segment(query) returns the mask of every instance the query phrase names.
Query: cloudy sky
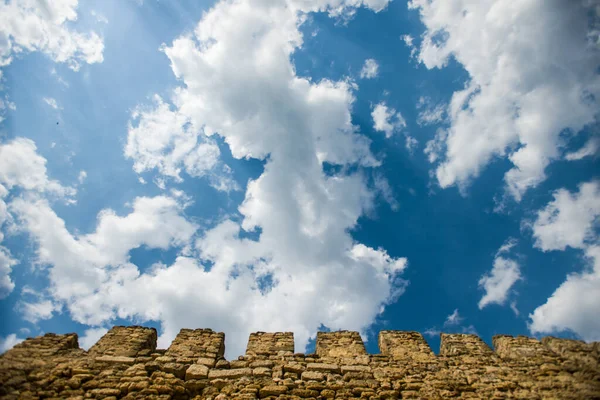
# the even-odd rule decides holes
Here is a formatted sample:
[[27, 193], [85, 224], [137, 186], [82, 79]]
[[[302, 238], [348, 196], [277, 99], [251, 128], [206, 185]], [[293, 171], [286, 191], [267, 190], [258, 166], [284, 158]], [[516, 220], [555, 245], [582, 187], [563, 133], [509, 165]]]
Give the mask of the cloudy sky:
[[168, 0], [0, 0], [0, 352], [24, 338], [50, 332], [78, 332], [81, 346], [87, 349], [114, 324], [141, 324], [159, 329], [159, 346], [166, 348], [181, 328], [209, 328], [225, 332], [228, 358], [243, 354], [250, 331], [294, 331], [297, 351], [312, 351], [317, 330], [360, 330], [370, 352], [377, 352], [376, 335], [382, 329], [419, 330], [437, 352], [440, 332], [476, 333], [489, 343], [493, 334], [551, 335], [600, 341], [600, 129], [600, 4], [595, 0], [393, 0]]

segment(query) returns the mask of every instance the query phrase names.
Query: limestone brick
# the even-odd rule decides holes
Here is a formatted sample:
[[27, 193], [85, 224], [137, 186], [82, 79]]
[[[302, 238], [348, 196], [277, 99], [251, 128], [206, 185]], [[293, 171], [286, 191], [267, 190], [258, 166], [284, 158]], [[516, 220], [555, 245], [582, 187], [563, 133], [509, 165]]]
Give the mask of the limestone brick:
[[167, 350], [156, 349], [156, 331], [150, 328], [136, 327], [114, 327], [87, 352], [79, 348], [76, 334], [58, 335], [49, 334], [36, 338], [30, 338], [0, 356], [0, 399], [199, 399], [351, 399], [435, 399], [458, 398], [487, 399], [589, 399], [600, 398], [599, 344], [549, 337], [541, 340], [501, 335], [493, 338], [494, 350], [475, 335], [442, 334], [439, 355], [433, 353], [421, 335], [416, 332], [382, 331], [379, 336], [379, 354], [367, 354], [359, 333], [346, 331], [318, 333], [316, 354], [294, 354], [292, 333], [255, 333], [250, 335], [246, 354], [230, 362], [224, 359], [224, 334], [205, 329], [183, 329]]

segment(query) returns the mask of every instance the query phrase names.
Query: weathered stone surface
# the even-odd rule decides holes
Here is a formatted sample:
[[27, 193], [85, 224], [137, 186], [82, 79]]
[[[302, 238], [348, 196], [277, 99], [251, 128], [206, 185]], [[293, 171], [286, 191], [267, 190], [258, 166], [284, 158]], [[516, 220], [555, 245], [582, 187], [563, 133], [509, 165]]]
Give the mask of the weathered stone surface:
[[363, 341], [358, 332], [350, 331], [339, 331], [335, 332], [317, 332], [316, 349], [316, 354], [322, 357], [340, 358], [343, 357], [352, 357], [366, 354], [366, 350]]
[[135, 358], [131, 357], [117, 356], [101, 356], [99, 357], [95, 357], [95, 360], [98, 362], [121, 363], [124, 364], [134, 364], [135, 362]]
[[417, 332], [387, 331], [381, 331], [378, 338], [378, 342], [381, 353], [396, 359], [411, 361], [433, 361], [434, 355], [429, 346], [421, 334]]
[[302, 379], [305, 380], [322, 380], [326, 377], [325, 376], [323, 373], [314, 371], [306, 371], [302, 373]]
[[187, 382], [187, 380], [196, 379], [203, 379], [208, 377], [209, 369], [209, 368], [203, 365], [197, 364], [196, 364], [189, 366], [186, 372], [185, 378]]
[[[317, 343], [317, 354], [294, 354], [288, 333], [254, 334], [247, 354], [229, 362], [222, 357], [224, 336], [207, 329], [183, 330], [167, 350], [157, 350], [152, 346], [153, 332], [137, 327], [116, 327], [95, 345], [94, 351], [86, 352], [79, 348], [76, 335], [48, 335], [27, 340], [0, 356], [0, 398], [13, 399], [154, 399], [211, 399], [215, 400], [260, 398], [297, 400], [302, 399], [347, 399], [351, 398], [390, 399], [406, 398], [423, 399], [461, 398], [486, 399], [587, 399], [600, 398], [600, 344], [549, 337], [541, 341], [525, 337], [497, 336], [493, 339], [495, 352], [475, 335], [442, 335], [439, 356], [434, 355], [419, 333], [384, 331], [378, 336], [381, 354], [367, 355], [357, 332], [330, 332], [321, 336]], [[130, 344], [124, 332], [133, 332]]]
[[250, 335], [246, 351], [246, 355], [258, 356], [258, 357], [267, 355], [280, 354], [288, 354], [290, 355], [294, 353], [294, 341], [292, 332], [279, 332], [273, 333], [257, 332]]
[[307, 366], [307, 370], [312, 371], [318, 371], [325, 372], [338, 373], [340, 372], [340, 368], [339, 366], [335, 364], [315, 363], [308, 363]]
[[215, 379], [219, 378], [224, 379], [234, 379], [252, 375], [252, 369], [248, 368], [241, 368], [239, 369], [232, 369], [214, 370], [210, 370], [208, 377], [211, 379]]
[[98, 355], [115, 356], [134, 357], [145, 350], [151, 351], [156, 349], [157, 341], [157, 334], [156, 329], [139, 326], [115, 326], [110, 330], [94, 345], [89, 349], [89, 353]]

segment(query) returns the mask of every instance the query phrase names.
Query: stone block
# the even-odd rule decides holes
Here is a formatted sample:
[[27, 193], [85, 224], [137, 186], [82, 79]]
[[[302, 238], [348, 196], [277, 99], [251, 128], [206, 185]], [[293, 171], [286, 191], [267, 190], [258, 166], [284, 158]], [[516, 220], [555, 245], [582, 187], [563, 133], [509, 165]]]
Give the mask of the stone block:
[[493, 352], [487, 344], [480, 338], [476, 335], [470, 334], [447, 334], [441, 333], [440, 355], [445, 356], [463, 356], [467, 355], [472, 356], [492, 356]]
[[95, 344], [89, 349], [88, 353], [95, 355], [135, 357], [144, 350], [155, 350], [157, 342], [157, 329], [139, 326], [115, 326], [110, 330]]
[[225, 346], [225, 337], [224, 333], [215, 332], [210, 329], [181, 329], [178, 334], [165, 353], [164, 355], [176, 358], [183, 357], [187, 357], [196, 359], [203, 358], [214, 360], [215, 363], [218, 357], [224, 356]]
[[208, 377], [209, 369], [209, 368], [203, 365], [199, 364], [194, 364], [190, 366], [189, 366], [186, 372], [185, 376], [185, 380], [198, 379], [203, 379]]
[[336, 332], [318, 332], [316, 342], [316, 354], [321, 357], [340, 358], [348, 358], [367, 354], [363, 341], [359, 333], [354, 331], [338, 331]]
[[407, 331], [380, 331], [378, 339], [378, 343], [381, 354], [389, 356], [395, 359], [408, 361], [429, 362], [433, 361], [435, 357], [430, 347], [421, 334], [417, 332]]
[[291, 356], [294, 352], [294, 340], [292, 332], [280, 332], [274, 333], [257, 332], [250, 334], [245, 355], [252, 356], [260, 356], [281, 355], [286, 354]]
[[252, 369], [248, 368], [241, 368], [239, 369], [234, 369], [212, 370], [209, 371], [208, 378], [213, 379], [235, 379], [240, 378], [246, 376], [252, 376]]

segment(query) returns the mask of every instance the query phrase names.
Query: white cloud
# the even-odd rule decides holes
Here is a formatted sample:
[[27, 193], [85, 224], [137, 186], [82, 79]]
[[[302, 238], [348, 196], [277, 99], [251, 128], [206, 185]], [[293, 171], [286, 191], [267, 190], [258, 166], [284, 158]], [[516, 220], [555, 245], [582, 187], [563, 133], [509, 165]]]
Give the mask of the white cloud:
[[393, 211], [397, 211], [399, 208], [399, 203], [396, 198], [395, 194], [390, 185], [388, 180], [382, 175], [376, 175], [374, 178], [374, 186], [378, 194], [382, 197], [384, 201], [388, 203]]
[[1, 354], [13, 348], [15, 345], [20, 343], [24, 341], [24, 339], [22, 338], [17, 337], [16, 334], [10, 334], [5, 337], [0, 337], [0, 354]]
[[376, 60], [372, 59], [366, 59], [362, 69], [360, 73], [360, 77], [363, 78], [370, 79], [374, 78], [378, 76], [379, 66]]
[[531, 320], [529, 328], [532, 333], [549, 333], [565, 331], [571, 331], [577, 334], [586, 341], [600, 341], [600, 320], [597, 313], [600, 308], [600, 246], [589, 246], [585, 251], [585, 256], [588, 264], [583, 272], [567, 274], [567, 278], [548, 299], [545, 304], [538, 307], [529, 316]]
[[439, 330], [436, 326], [428, 328], [424, 331], [424, 335], [431, 337], [438, 336], [443, 332], [448, 333], [478, 334], [475, 328], [473, 325], [461, 325], [465, 319], [459, 314], [459, 310], [455, 309], [451, 314], [447, 316], [443, 324], [443, 328]]
[[418, 141], [418, 140], [413, 137], [409, 135], [405, 135], [405, 146], [408, 151], [408, 152], [412, 154], [417, 147], [419, 142]]
[[546, 166], [561, 155], [562, 135], [576, 133], [596, 119], [600, 91], [600, 75], [596, 72], [600, 59], [600, 49], [597, 45], [597, 27], [590, 27], [590, 13], [595, 13], [592, 2], [528, 0], [509, 1], [495, 0], [480, 1], [412, 0], [408, 7], [418, 10], [426, 29], [420, 48], [418, 58], [428, 69], [444, 67], [452, 56], [468, 71], [469, 79], [464, 89], [454, 93], [448, 108], [450, 123], [447, 134], [438, 136], [437, 153], [433, 160], [441, 159], [436, 171], [436, 177], [442, 188], [457, 184], [463, 187], [480, 174], [483, 168], [496, 157], [508, 157], [514, 167], [505, 174], [506, 189], [518, 202], [529, 187], [534, 187], [544, 180]]
[[77, 19], [77, 12], [78, 0], [55, 0], [51, 1], [23, 0], [15, 0], [0, 3], [0, 67], [10, 64], [14, 55], [27, 51], [41, 51], [48, 55], [56, 62], [67, 63], [72, 70], [79, 70], [81, 62], [90, 63], [98, 63], [103, 61], [103, 54], [104, 45], [102, 39], [94, 32], [82, 33], [71, 30], [67, 25]]
[[572, 194], [564, 189], [557, 190], [553, 195], [554, 199], [544, 208], [538, 211], [536, 220], [532, 225], [535, 246], [543, 251], [556, 250], [565, 250], [567, 246], [578, 249], [583, 249], [590, 243], [596, 242], [598, 237], [595, 229], [598, 225], [600, 213], [600, 182], [592, 181], [580, 185], [578, 193]]
[[41, 320], [47, 320], [53, 317], [55, 311], [59, 311], [60, 307], [52, 302], [51, 300], [42, 300], [37, 302], [28, 302], [22, 301], [18, 303], [16, 308], [24, 320], [29, 322], [33, 324], [37, 324]]
[[98, 328], [94, 328], [86, 329], [83, 336], [79, 337], [79, 346], [86, 351], [96, 343], [98, 342], [100, 338], [108, 332], [108, 329], [100, 327]]
[[424, 126], [441, 123], [445, 121], [446, 105], [444, 104], [434, 104], [430, 98], [426, 97], [420, 97], [416, 107], [419, 111], [417, 122], [420, 126]]
[[462, 318], [459, 314], [458, 309], [455, 309], [452, 314], [449, 315], [444, 323], [445, 327], [454, 325], [458, 325], [462, 322], [464, 318]]
[[[46, 167], [46, 159], [39, 155], [34, 142], [28, 139], [17, 138], [7, 143], [0, 144], [0, 229], [5, 225], [12, 226], [12, 216], [5, 201], [11, 190], [17, 187], [24, 189], [26, 193], [43, 193], [64, 200], [69, 204], [73, 202], [72, 197], [76, 192], [74, 188], [62, 186], [58, 181], [48, 179]], [[15, 285], [11, 278], [12, 268], [19, 262], [13, 259], [9, 250], [1, 245], [4, 235], [0, 230], [0, 299], [7, 297], [13, 290]]]
[[79, 184], [82, 184], [85, 180], [87, 177], [87, 172], [84, 170], [82, 170], [79, 172], [78, 179]]
[[394, 132], [400, 131], [407, 126], [406, 122], [401, 113], [392, 108], [390, 108], [383, 102], [379, 102], [373, 109], [371, 114], [374, 124], [373, 129], [380, 132], [385, 132], [386, 138], [390, 138]]
[[42, 99], [47, 105], [56, 110], [59, 110], [63, 108], [59, 106], [56, 100], [57, 99], [46, 97]]
[[571, 161], [579, 160], [589, 156], [596, 156], [600, 147], [600, 137], [594, 137], [588, 140], [584, 146], [575, 152], [571, 152], [565, 155], [565, 159]]
[[512, 248], [517, 244], [513, 238], [504, 243], [500, 248], [496, 254], [492, 270], [481, 277], [479, 281], [479, 286], [485, 290], [485, 293], [478, 303], [479, 310], [490, 304], [504, 305], [509, 295], [509, 291], [516, 282], [522, 279], [520, 270], [520, 266], [518, 262], [512, 259], [508, 258], [508, 254]]
[[[74, 237], [45, 201], [14, 200], [11, 207], [38, 243], [40, 260], [48, 266], [52, 298], [63, 303], [77, 322], [101, 327], [116, 317], [160, 321], [163, 332], [158, 343], [166, 347], [181, 327], [189, 327], [189, 321], [202, 321], [202, 325], [226, 332], [228, 356], [241, 354], [249, 332], [257, 330], [294, 330], [298, 350], [304, 347], [322, 323], [332, 329], [354, 329], [364, 332], [386, 305], [401, 295], [407, 283], [400, 277], [408, 261], [354, 241], [350, 233], [360, 217], [373, 206], [374, 190], [367, 185], [362, 169], [381, 165], [369, 150], [370, 143], [351, 122], [354, 84], [348, 81], [312, 81], [296, 76], [290, 55], [303, 41], [298, 27], [304, 19], [304, 12], [321, 10], [336, 15], [352, 6], [365, 5], [380, 11], [388, 1], [293, 1], [268, 4], [243, 1], [219, 3], [203, 16], [194, 33], [182, 36], [163, 48], [182, 87], [173, 92], [171, 108], [158, 101], [154, 109], [138, 112], [139, 122], [130, 131], [152, 124], [152, 138], [145, 142], [142, 133], [133, 135], [137, 144], [130, 150], [140, 170], [157, 167], [163, 175], [176, 176], [178, 168], [185, 168], [186, 145], [181, 149], [175, 138], [194, 146], [220, 134], [236, 158], [254, 158], [266, 161], [261, 175], [249, 183], [239, 211], [241, 222], [227, 218], [197, 238], [194, 248], [186, 245], [194, 231], [181, 214], [181, 206], [156, 207], [172, 198], [145, 199], [128, 215], [120, 218], [109, 212], [100, 213], [95, 233]], [[157, 264], [144, 272], [128, 261], [128, 250], [141, 245], [164, 248], [176, 245], [185, 247], [172, 265]], [[322, 169], [325, 162], [341, 166], [356, 165], [358, 172], [327, 175]], [[261, 229], [257, 241], [241, 237], [242, 233]], [[190, 164], [196, 167], [201, 160], [195, 159]]]
[[400, 38], [410, 50], [410, 57], [413, 58], [416, 56], [418, 50], [415, 46], [413, 42], [414, 42], [414, 38], [411, 35], [407, 34], [406, 35], [402, 35]]
[[431, 337], [439, 336], [441, 334], [441, 330], [439, 330], [435, 328], [428, 328], [424, 332], [423, 331], [424, 335]]
[[[16, 260], [12, 258], [10, 253], [6, 247], [0, 246], [0, 299], [6, 298], [13, 290], [15, 286], [14, 282], [11, 279], [10, 275], [12, 271], [12, 267], [17, 264]], [[0, 232], [0, 243], [3, 235]]]
[[[154, 98], [155, 106], [151, 108], [137, 107], [132, 116], [136, 124], [130, 123], [125, 151], [126, 157], [134, 159], [134, 170], [139, 173], [155, 168], [164, 176], [173, 178], [178, 182], [182, 181], [181, 175], [182, 170], [194, 177], [209, 176], [214, 187], [227, 191], [240, 189], [236, 183], [229, 177], [228, 170], [219, 163], [220, 149], [214, 141], [202, 133], [189, 117], [178, 111], [174, 110], [156, 94]], [[218, 166], [223, 173], [216, 173]]]
[[0, 184], [5, 185], [7, 189], [11, 189], [15, 186], [19, 186], [26, 190], [50, 194], [65, 198], [75, 195], [76, 191], [74, 188], [62, 186], [58, 181], [50, 180], [47, 175], [46, 163], [46, 159], [38, 154], [36, 145], [32, 140], [23, 138], [17, 138], [5, 144], [0, 144]]
[[544, 208], [538, 212], [536, 221], [531, 225], [536, 241], [534, 245], [544, 251], [564, 250], [568, 247], [583, 250], [585, 261], [584, 271], [568, 274], [566, 279], [547, 300], [545, 304], [538, 307], [529, 316], [531, 320], [529, 327], [532, 333], [548, 333], [569, 330], [576, 333], [586, 341], [600, 341], [600, 323], [597, 316], [600, 305], [600, 248], [597, 228], [600, 214], [600, 183], [596, 181], [580, 184], [578, 193], [572, 194], [563, 188], [554, 193], [554, 199]]

